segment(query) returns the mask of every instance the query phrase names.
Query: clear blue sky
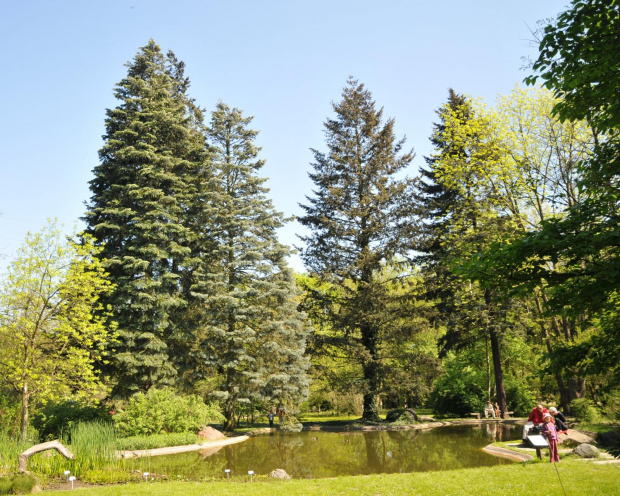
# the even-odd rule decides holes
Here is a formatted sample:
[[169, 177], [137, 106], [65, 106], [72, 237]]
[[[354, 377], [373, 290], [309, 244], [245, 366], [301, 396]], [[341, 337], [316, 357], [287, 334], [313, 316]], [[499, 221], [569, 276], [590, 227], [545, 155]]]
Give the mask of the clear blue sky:
[[[211, 111], [219, 99], [255, 117], [252, 128], [260, 130], [258, 143], [267, 162], [263, 170], [276, 208], [288, 215], [300, 214], [298, 206], [313, 187], [307, 176], [312, 158], [309, 148], [324, 149], [323, 121], [332, 114], [331, 101], [338, 101], [349, 74], [363, 82], [387, 117], [395, 117], [397, 136], [405, 135], [417, 154], [410, 175], [414, 176], [430, 149], [428, 140], [435, 117], [434, 111], [446, 101], [448, 87], [493, 102], [497, 94], [506, 94], [526, 76], [521, 57], [537, 55], [530, 32], [542, 18], [554, 17], [566, 8], [567, 0], [444, 0], [440, 1], [260, 0], [167, 0], [8, 0], [1, 3], [0, 43], [3, 48], [0, 94], [2, 99], [0, 126], [0, 271], [4, 268], [29, 231], [39, 231], [49, 218], [57, 218], [69, 229], [85, 211], [84, 202], [90, 197], [88, 186], [103, 141], [105, 109], [116, 106], [112, 88], [127, 73], [124, 66], [151, 37], [166, 50], [172, 49], [185, 64], [193, 85], [189, 91], [201, 106]], [[295, 233], [302, 229], [295, 221], [281, 231], [281, 242], [298, 245]], [[304, 270], [298, 257], [290, 261], [296, 270]]]

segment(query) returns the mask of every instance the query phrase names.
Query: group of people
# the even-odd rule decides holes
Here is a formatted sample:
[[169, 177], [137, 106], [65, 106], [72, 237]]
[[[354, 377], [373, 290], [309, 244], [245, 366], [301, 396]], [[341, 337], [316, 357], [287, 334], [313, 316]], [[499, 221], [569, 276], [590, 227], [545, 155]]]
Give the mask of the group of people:
[[276, 409], [275, 412], [271, 409], [268, 413], [267, 416], [269, 423], [270, 428], [274, 428], [274, 418], [276, 415], [279, 417], [279, 421], [280, 425], [282, 425], [284, 421], [285, 411], [282, 409]]
[[492, 401], [487, 401], [485, 406], [484, 411], [485, 418], [488, 418], [490, 414], [494, 419], [502, 417], [501, 416], [501, 411], [499, 406], [497, 402], [496, 401], [494, 405], [490, 402]]
[[525, 442], [530, 431], [534, 431], [543, 435], [546, 439], [549, 446], [550, 462], [560, 462], [557, 448], [558, 434], [561, 433], [567, 434], [568, 427], [565, 416], [554, 407], [550, 407], [548, 411], [542, 404], [538, 404], [529, 415], [528, 420], [523, 429], [523, 434], [522, 439]]

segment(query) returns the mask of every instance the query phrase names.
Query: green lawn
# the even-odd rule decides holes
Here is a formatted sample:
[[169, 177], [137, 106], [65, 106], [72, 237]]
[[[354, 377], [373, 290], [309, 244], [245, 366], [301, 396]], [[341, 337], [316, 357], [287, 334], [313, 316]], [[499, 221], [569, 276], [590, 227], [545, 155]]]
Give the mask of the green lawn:
[[[562, 495], [563, 490], [558, 477], [558, 473], [568, 496], [585, 495], [589, 496], [620, 495], [620, 464], [597, 464], [571, 458], [564, 460], [556, 466], [541, 462], [451, 471], [347, 477], [285, 481], [265, 480], [264, 476], [258, 476], [253, 482], [238, 480], [199, 483], [189, 482], [155, 482], [76, 489], [74, 493], [97, 496], [134, 496], [142, 495], [191, 496], [216, 495], [273, 496], [274, 494], [291, 496], [332, 495], [378, 496], [399, 495], [433, 495], [486, 496], [505, 495], [509, 496]], [[46, 491], [46, 495], [67, 495], [66, 491]]]

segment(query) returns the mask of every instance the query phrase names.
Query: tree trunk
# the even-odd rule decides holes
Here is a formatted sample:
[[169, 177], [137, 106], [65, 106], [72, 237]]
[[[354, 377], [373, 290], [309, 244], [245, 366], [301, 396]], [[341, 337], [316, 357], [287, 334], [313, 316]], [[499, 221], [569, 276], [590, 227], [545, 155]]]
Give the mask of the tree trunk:
[[22, 392], [22, 409], [21, 416], [20, 435], [22, 442], [26, 441], [28, 429], [29, 419], [29, 402], [30, 394], [27, 381], [25, 381], [23, 385]]
[[363, 363], [363, 371], [365, 380], [368, 390], [364, 395], [363, 414], [363, 419], [370, 421], [380, 421], [378, 401], [379, 371], [379, 367], [377, 345], [377, 337], [378, 331], [371, 325], [362, 326], [362, 342], [370, 357]]
[[[501, 352], [498, 333], [495, 326], [489, 326], [489, 334], [491, 345], [495, 383], [497, 399], [501, 412], [505, 412], [508, 410], [503, 375], [501, 360]], [[487, 309], [487, 312], [491, 313], [491, 296], [489, 288], [485, 288], [484, 292], [484, 296]]]
[[501, 360], [501, 352], [499, 342], [499, 338], [495, 329], [491, 327], [490, 332], [491, 347], [492, 351], [495, 382], [497, 397], [497, 401], [502, 412], [506, 412], [508, 410], [503, 375]]

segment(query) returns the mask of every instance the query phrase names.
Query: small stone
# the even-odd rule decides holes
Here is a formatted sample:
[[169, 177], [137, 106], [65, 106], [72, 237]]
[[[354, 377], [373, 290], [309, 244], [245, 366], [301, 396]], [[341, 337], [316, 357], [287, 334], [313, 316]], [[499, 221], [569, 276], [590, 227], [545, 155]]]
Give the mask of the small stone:
[[287, 474], [287, 472], [283, 469], [276, 469], [271, 472], [270, 472], [269, 476], [275, 478], [282, 480], [287, 480], [291, 479], [291, 476]]
[[600, 454], [599, 450], [595, 446], [585, 443], [583, 443], [575, 448], [573, 451], [574, 454], [576, 454], [582, 458], [598, 458]]

